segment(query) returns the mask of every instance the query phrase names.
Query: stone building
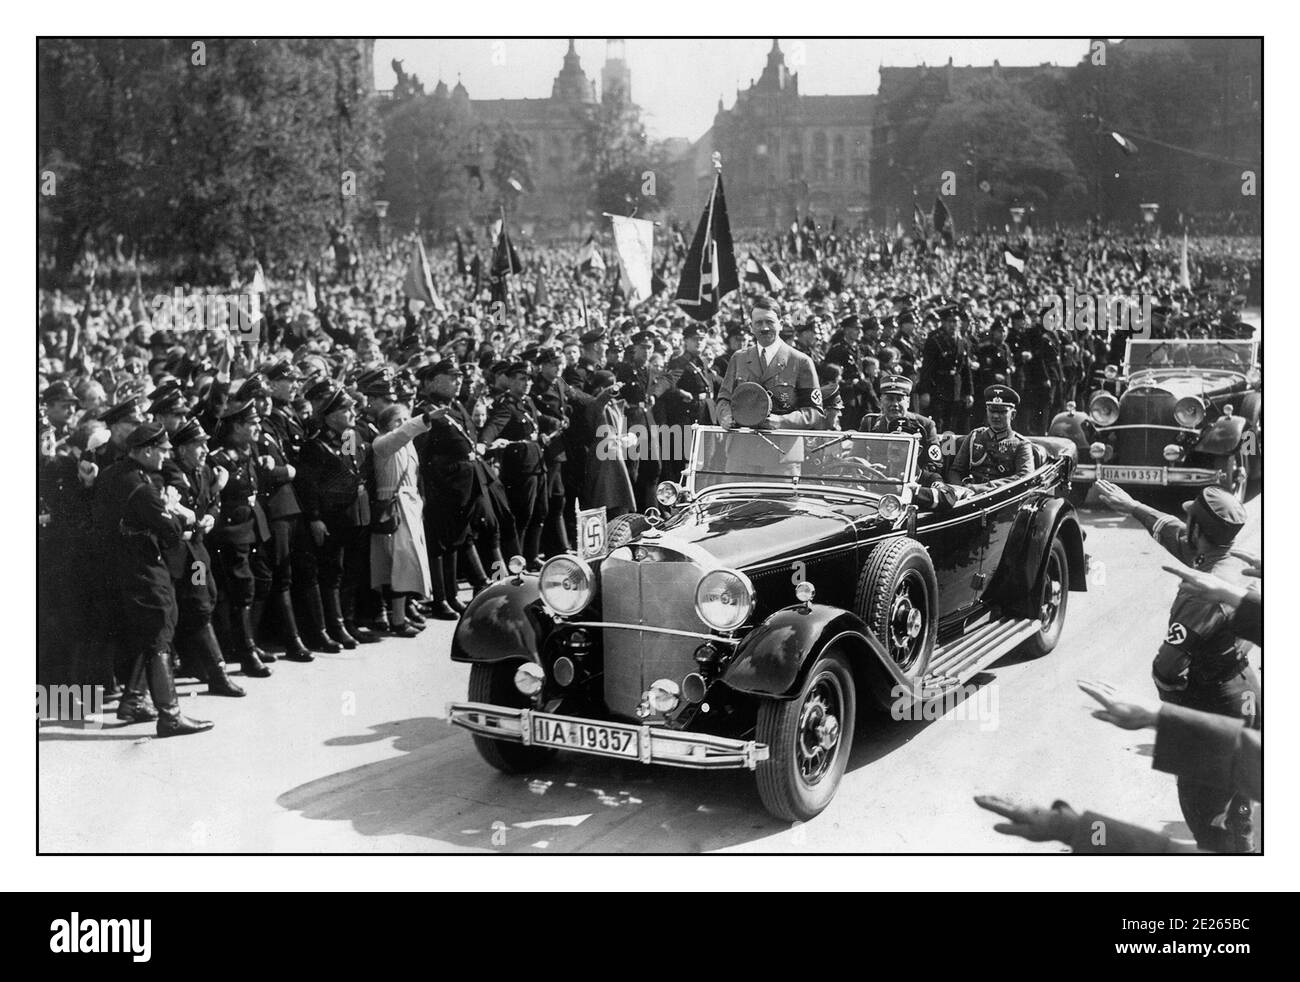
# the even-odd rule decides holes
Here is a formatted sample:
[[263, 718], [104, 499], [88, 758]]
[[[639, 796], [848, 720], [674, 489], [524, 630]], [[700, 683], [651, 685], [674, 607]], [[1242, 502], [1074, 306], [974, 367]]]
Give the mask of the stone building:
[[801, 95], [798, 74], [789, 71], [778, 40], [774, 39], [761, 75], [737, 95], [732, 109], [726, 109], [720, 98], [712, 127], [678, 161], [674, 215], [684, 221], [695, 221], [712, 185], [711, 153], [721, 152], [730, 220], [736, 230], [771, 231], [788, 227], [793, 218], [810, 214], [828, 223], [833, 216], [851, 224], [865, 216], [869, 206], [872, 125], [875, 97], [870, 95]]

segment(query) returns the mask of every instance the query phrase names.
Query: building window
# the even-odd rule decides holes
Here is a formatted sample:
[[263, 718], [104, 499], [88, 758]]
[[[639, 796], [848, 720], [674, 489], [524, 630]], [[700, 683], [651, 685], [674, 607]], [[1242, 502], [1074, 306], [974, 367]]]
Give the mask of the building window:
[[864, 161], [855, 161], [853, 168], [853, 180], [855, 184], [862, 185], [866, 183], [867, 179], [867, 167]]

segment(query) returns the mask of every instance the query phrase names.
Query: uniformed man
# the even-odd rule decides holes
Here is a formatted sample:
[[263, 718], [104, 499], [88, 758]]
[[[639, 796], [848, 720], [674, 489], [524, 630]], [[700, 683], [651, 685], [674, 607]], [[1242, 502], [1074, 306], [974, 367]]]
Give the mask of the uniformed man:
[[[1233, 610], [1224, 603], [1201, 595], [1184, 582], [1175, 597], [1164, 639], [1153, 662], [1153, 677], [1161, 699], [1181, 706], [1240, 719], [1256, 729], [1263, 709], [1258, 680], [1247, 659], [1248, 643], [1237, 638], [1232, 627]], [[1247, 519], [1244, 507], [1222, 487], [1205, 487], [1194, 500], [1184, 503], [1186, 522], [1136, 502], [1127, 492], [1109, 481], [1096, 482], [1101, 500], [1115, 511], [1135, 517], [1159, 543], [1181, 563], [1238, 585], [1246, 580], [1242, 561], [1230, 555], [1231, 546]], [[1200, 782], [1178, 779], [1179, 800], [1186, 821], [1199, 847], [1213, 852], [1252, 852], [1252, 817], [1249, 799]]]
[[42, 394], [42, 400], [47, 418], [53, 430], [55, 442], [61, 442], [71, 435], [73, 428], [73, 416], [80, 402], [71, 387], [66, 381], [59, 380], [52, 383]]
[[[422, 394], [431, 408], [426, 417], [430, 428], [414, 440], [420, 457], [426, 502], [424, 517], [427, 546], [430, 554], [431, 600], [430, 617], [454, 621], [465, 608], [458, 600], [457, 556], [463, 550], [472, 563], [478, 561], [473, 542], [476, 531], [492, 518], [492, 507], [487, 495], [487, 474], [481, 460], [483, 449], [469, 411], [455, 397], [462, 380], [456, 363], [446, 359], [417, 371]], [[486, 579], [480, 567], [479, 577]]]
[[311, 562], [299, 568], [320, 590], [327, 636], [345, 649], [354, 650], [360, 642], [347, 628], [344, 620], [352, 620], [364, 564], [362, 553], [369, 550], [370, 508], [364, 481], [366, 447], [356, 434], [355, 402], [340, 385], [331, 383], [320, 400], [320, 428], [304, 443], [295, 480], [295, 488], [312, 545]]
[[1001, 385], [1013, 388], [1013, 376], [1015, 371], [1014, 354], [1006, 341], [1005, 324], [1001, 318], [994, 318], [990, 326], [986, 340], [977, 346], [975, 354], [979, 367], [974, 370], [973, 379], [977, 401], [973, 408], [974, 418], [979, 418], [983, 414], [982, 403], [983, 395], [990, 386]]
[[966, 428], [969, 407], [973, 404], [973, 386], [970, 350], [966, 340], [960, 335], [961, 315], [958, 305], [948, 304], [938, 311], [940, 327], [926, 339], [917, 389], [920, 395], [920, 407], [923, 412], [928, 409], [938, 428], [960, 432]]
[[207, 466], [208, 436], [197, 420], [187, 420], [171, 437], [175, 464], [174, 481], [180, 504], [195, 514], [195, 520], [187, 537], [180, 539], [166, 557], [173, 580], [178, 609], [175, 644], [183, 665], [188, 663], [191, 671], [208, 683], [208, 693], [219, 696], [242, 697], [246, 692], [227, 677], [222, 652], [211, 623], [218, 595], [216, 577], [205, 539], [213, 530], [220, 513], [220, 487], [211, 468]]
[[914, 433], [920, 436], [920, 469], [922, 486], [941, 479], [943, 455], [934, 420], [908, 410], [913, 388], [912, 381], [903, 375], [886, 376], [881, 385], [882, 412], [878, 417], [868, 413], [860, 422], [858, 429], [863, 432], [886, 433]]
[[1052, 418], [1051, 411], [1061, 387], [1062, 371], [1060, 356], [1060, 343], [1054, 331], [1044, 321], [1040, 313], [1025, 335], [1025, 347], [1022, 353], [1024, 383], [1025, 431], [1033, 435], [1044, 435]]
[[949, 473], [950, 483], [959, 487], [961, 497], [977, 494], [1030, 475], [1033, 471], [1033, 456], [1030, 442], [1013, 431], [1012, 425], [1019, 402], [1019, 395], [1007, 385], [992, 385], [983, 392], [986, 409], [987, 425], [976, 429], [964, 438]]
[[700, 353], [701, 343], [706, 334], [705, 327], [693, 323], [683, 329], [682, 337], [683, 351], [668, 361], [666, 371], [673, 385], [661, 398], [664, 422], [682, 435], [683, 454], [662, 462], [661, 479], [677, 481], [685, 466], [684, 456], [690, 427], [697, 424], [710, 425], [713, 421], [714, 398], [720, 379], [705, 362]]
[[285, 657], [292, 661], [309, 662], [315, 658], [300, 636], [292, 601], [293, 563], [292, 553], [295, 542], [301, 542], [300, 522], [301, 510], [293, 485], [297, 470], [281, 440], [278, 428], [269, 422], [275, 410], [272, 393], [264, 376], [256, 372], [240, 388], [237, 399], [253, 399], [259, 418], [259, 425], [255, 441], [259, 500], [268, 520], [271, 535], [263, 549], [263, 562], [269, 574], [269, 591], [263, 600], [254, 602], [252, 621], [255, 632], [261, 629], [262, 612], [268, 605], [278, 619]]
[[490, 446], [502, 440], [500, 474], [514, 519], [516, 533], [522, 544], [522, 553], [530, 569], [539, 569], [540, 540], [547, 514], [546, 469], [540, 440], [540, 418], [536, 405], [529, 396], [532, 380], [527, 362], [514, 362], [504, 372], [508, 387], [506, 392], [495, 400], [480, 435], [481, 441]]
[[591, 394], [591, 375], [596, 371], [606, 369], [607, 347], [607, 333], [603, 327], [597, 327], [587, 331], [580, 336], [581, 353], [577, 363], [567, 369], [564, 378], [569, 384], [582, 391]]
[[894, 318], [896, 329], [888, 344], [899, 352], [898, 362], [899, 368], [898, 374], [905, 376], [912, 382], [914, 389], [919, 379], [916, 363], [920, 360], [914, 335], [916, 321], [914, 312], [909, 308], [904, 308]]
[[750, 335], [744, 324], [737, 322], [728, 324], [725, 333], [726, 350], [715, 358], [712, 365], [713, 371], [720, 381], [725, 376], [728, 364], [736, 352], [747, 346]]
[[256, 449], [259, 421], [256, 407], [252, 400], [232, 399], [227, 405], [214, 441], [217, 446], [210, 459], [214, 469], [221, 468], [228, 476], [220, 492], [219, 518], [210, 537], [212, 557], [217, 574], [221, 600], [218, 612], [218, 622], [246, 677], [266, 677], [271, 675], [266, 653], [256, 645], [252, 614], [252, 606], [260, 591], [265, 598], [271, 576], [262, 551], [270, 536], [269, 524], [259, 496]]
[[[198, 733], [212, 728], [211, 722], [189, 719], [181, 714], [170, 664], [170, 648], [177, 622], [177, 603], [171, 575], [163, 556], [197, 520], [193, 512], [182, 506], [174, 492], [166, 492], [161, 479], [162, 462], [172, 447], [161, 424], [152, 422], [141, 424], [125, 441], [126, 456], [101, 474], [95, 500], [96, 522], [103, 528], [114, 529], [118, 539], [112, 554], [112, 571], [116, 587], [118, 629], [132, 661], [116, 717], [132, 723], [157, 719], [157, 734], [161, 737]], [[156, 714], [143, 703], [146, 689], [153, 699]]]
[[759, 297], [751, 304], [750, 329], [756, 345], [736, 353], [730, 361], [717, 398], [719, 421], [723, 426], [732, 426], [731, 397], [735, 386], [744, 381], [758, 382], [772, 398], [772, 412], [758, 428], [816, 429], [825, 425], [821, 392], [814, 363], [808, 356], [791, 348], [780, 339], [780, 320], [777, 302], [769, 297]]
[[566, 363], [563, 352], [549, 345], [538, 350], [535, 360], [539, 370], [531, 395], [539, 411], [540, 436], [546, 470], [547, 517], [542, 545], [548, 556], [569, 551], [570, 546], [564, 516], [569, 437], [567, 431], [572, 424], [576, 405], [579, 411], [590, 399], [586, 394], [575, 390], [561, 377]]
[[[846, 420], [857, 421], [865, 412], [878, 412], [878, 402], [872, 381], [865, 373], [863, 362], [872, 352], [862, 347], [862, 324], [857, 314], [851, 314], [840, 321], [842, 339], [828, 349], [825, 356], [825, 363], [839, 365], [841, 369], [840, 396], [844, 404], [843, 410]], [[819, 370], [819, 377], [825, 373]]]

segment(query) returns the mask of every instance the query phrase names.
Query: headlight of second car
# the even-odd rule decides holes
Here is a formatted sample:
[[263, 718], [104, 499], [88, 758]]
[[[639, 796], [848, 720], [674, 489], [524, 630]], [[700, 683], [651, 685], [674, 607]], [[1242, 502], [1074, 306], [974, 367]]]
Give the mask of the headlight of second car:
[[560, 555], [545, 561], [539, 575], [539, 591], [542, 599], [557, 615], [572, 616], [583, 610], [592, 600], [595, 589], [595, 579], [591, 567], [582, 559], [568, 555]]
[[754, 591], [750, 579], [738, 570], [718, 569], [706, 573], [698, 583], [696, 593], [696, 611], [703, 622], [716, 631], [730, 631], [739, 627], [750, 617], [754, 604]]
[[1186, 428], [1198, 428], [1205, 419], [1205, 406], [1196, 396], [1185, 396], [1177, 401], [1174, 408], [1174, 418], [1179, 425]]
[[1094, 396], [1089, 405], [1089, 414], [1094, 422], [1100, 426], [1110, 426], [1118, 422], [1120, 409], [1119, 402], [1112, 394], [1102, 392]]

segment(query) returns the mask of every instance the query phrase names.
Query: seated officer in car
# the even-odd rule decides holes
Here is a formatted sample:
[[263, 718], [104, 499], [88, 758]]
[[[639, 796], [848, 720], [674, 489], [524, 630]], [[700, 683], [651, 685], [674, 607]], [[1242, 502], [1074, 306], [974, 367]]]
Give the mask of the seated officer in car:
[[964, 438], [949, 472], [950, 482], [938, 482], [918, 492], [917, 503], [928, 503], [935, 507], [949, 507], [956, 502], [1030, 475], [1034, 468], [1031, 442], [1010, 428], [1019, 402], [1019, 394], [1006, 385], [990, 385], [983, 391], [988, 425], [974, 430]]
[[884, 378], [880, 387], [882, 411], [879, 415], [869, 413], [863, 416], [858, 428], [862, 432], [887, 433], [914, 433], [920, 436], [920, 461], [921, 485], [927, 485], [941, 479], [943, 456], [935, 424], [930, 418], [907, 410], [914, 383], [907, 376], [891, 375]]

